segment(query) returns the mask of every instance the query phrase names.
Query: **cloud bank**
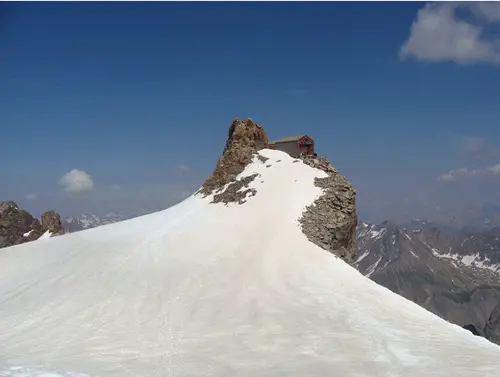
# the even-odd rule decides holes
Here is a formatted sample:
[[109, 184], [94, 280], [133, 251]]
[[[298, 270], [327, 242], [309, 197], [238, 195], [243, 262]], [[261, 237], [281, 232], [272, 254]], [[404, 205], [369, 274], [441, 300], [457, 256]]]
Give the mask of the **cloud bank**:
[[488, 27], [500, 22], [500, 2], [466, 2], [462, 3], [449, 2], [445, 3], [434, 3], [425, 5], [418, 13], [417, 18], [412, 24], [409, 37], [400, 50], [400, 58], [405, 59], [413, 57], [420, 61], [436, 62], [451, 61], [459, 64], [488, 63], [500, 65], [500, 36], [488, 34]]
[[438, 180], [446, 182], [455, 181], [488, 176], [494, 176], [500, 174], [500, 164], [496, 164], [485, 168], [479, 169], [470, 169], [466, 167], [449, 171], [449, 172], [442, 174], [438, 177]]

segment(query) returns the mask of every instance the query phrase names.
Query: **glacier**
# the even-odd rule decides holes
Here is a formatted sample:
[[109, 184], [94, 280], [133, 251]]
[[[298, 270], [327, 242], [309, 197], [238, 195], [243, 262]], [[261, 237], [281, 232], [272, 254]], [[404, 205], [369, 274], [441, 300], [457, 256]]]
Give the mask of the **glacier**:
[[238, 178], [259, 174], [249, 186], [258, 192], [244, 204], [210, 204], [211, 198], [194, 195], [166, 210], [117, 223], [0, 250], [0, 377], [103, 376], [244, 376], [423, 377], [499, 376], [500, 347], [443, 320], [415, 304], [374, 283], [337, 257], [308, 241], [297, 222], [303, 212], [323, 191], [314, 185], [314, 177], [325, 177], [326, 173], [295, 160], [283, 152], [264, 149], [259, 152], [267, 161], [254, 158]]

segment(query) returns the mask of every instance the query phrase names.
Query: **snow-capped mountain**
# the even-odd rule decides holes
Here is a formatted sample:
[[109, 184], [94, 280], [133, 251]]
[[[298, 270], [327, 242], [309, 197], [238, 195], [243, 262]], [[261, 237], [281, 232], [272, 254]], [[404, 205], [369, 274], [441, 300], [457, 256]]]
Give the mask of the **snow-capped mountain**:
[[63, 223], [64, 228], [69, 232], [74, 232], [78, 231], [92, 228], [121, 221], [126, 219], [125, 216], [114, 213], [109, 213], [102, 216], [99, 216], [95, 214], [86, 212], [78, 216], [70, 217], [65, 219]]
[[500, 316], [495, 315], [500, 309], [500, 249], [500, 241], [495, 230], [473, 234], [461, 232], [442, 231], [430, 222], [422, 221], [419, 225], [417, 221], [403, 228], [387, 222], [377, 225], [360, 222], [357, 231], [357, 255], [356, 266], [366, 276], [448, 320], [461, 326], [473, 325], [481, 335], [500, 344]]
[[[5, 249], [0, 255], [0, 266], [9, 266], [0, 273], [0, 295], [3, 299], [0, 315], [0, 374], [10, 375], [43, 365], [43, 371], [101, 376], [200, 376], [409, 376], [497, 376], [500, 365], [500, 347], [438, 317], [410, 301], [380, 286], [334, 255], [309, 240], [300, 221], [308, 211], [316, 211], [326, 191], [318, 186], [328, 174], [278, 151], [263, 149], [236, 177], [235, 181], [205, 197], [199, 193], [164, 211], [85, 231]], [[394, 237], [408, 240], [406, 235], [386, 228], [364, 229], [365, 237], [372, 237], [389, 245]], [[390, 259], [382, 258], [373, 269], [373, 275]], [[374, 259], [367, 255], [358, 259], [358, 263]], [[320, 219], [327, 212], [316, 212]], [[306, 217], [305, 225], [313, 221]]]

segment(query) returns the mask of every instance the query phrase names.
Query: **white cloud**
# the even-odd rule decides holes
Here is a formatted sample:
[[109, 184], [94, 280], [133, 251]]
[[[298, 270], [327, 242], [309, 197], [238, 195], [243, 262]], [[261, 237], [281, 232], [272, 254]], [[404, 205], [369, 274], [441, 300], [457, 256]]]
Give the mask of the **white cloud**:
[[460, 179], [467, 178], [473, 176], [477, 174], [477, 171], [473, 169], [474, 170], [470, 170], [467, 168], [459, 168], [461, 169], [451, 170], [447, 173], [441, 174], [438, 178], [438, 180], [445, 181], [455, 181]]
[[490, 1], [486, 2], [474, 2], [470, 5], [473, 5], [472, 11], [479, 17], [483, 17], [487, 22], [493, 22], [500, 21], [500, 7], [498, 3]]
[[492, 173], [496, 175], [496, 174], [500, 174], [500, 164], [498, 164], [487, 168], [486, 171]]
[[121, 186], [114, 184], [116, 185], [112, 185], [111, 188], [111, 189], [116, 191], [121, 190]]
[[442, 174], [438, 177], [438, 180], [447, 182], [454, 181], [469, 179], [478, 177], [482, 177], [490, 175], [500, 175], [500, 164], [499, 164], [481, 169], [470, 169], [466, 168], [466, 167], [454, 170], [450, 170], [449, 172]]
[[88, 190], [92, 190], [94, 185], [93, 181], [90, 175], [83, 171], [76, 169], [74, 169], [62, 176], [59, 181], [59, 184], [64, 187], [65, 191], [72, 192], [78, 192]]
[[37, 199], [38, 195], [35, 193], [32, 193], [28, 194], [24, 197], [28, 200], [33, 200]]
[[[485, 38], [484, 33], [485, 27], [500, 21], [500, 2], [467, 2], [463, 3], [449, 2], [427, 4], [418, 12], [417, 19], [412, 24], [409, 38], [400, 49], [400, 57], [404, 59], [414, 56], [417, 60], [430, 62], [451, 61], [461, 64], [467, 64], [481, 62], [500, 64], [500, 38]], [[474, 23], [468, 22], [456, 16], [458, 10], [468, 12], [474, 19]]]

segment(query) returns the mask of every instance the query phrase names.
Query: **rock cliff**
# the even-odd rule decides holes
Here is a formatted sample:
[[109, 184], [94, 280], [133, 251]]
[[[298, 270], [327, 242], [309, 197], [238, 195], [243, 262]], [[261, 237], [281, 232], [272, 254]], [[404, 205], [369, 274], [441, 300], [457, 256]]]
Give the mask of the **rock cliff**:
[[41, 221], [42, 233], [50, 232], [52, 236], [65, 234], [65, 230], [63, 228], [61, 219], [60, 215], [55, 212], [53, 209], [42, 214]]
[[[310, 206], [305, 209], [302, 217], [299, 221], [303, 232], [311, 242], [341, 258], [349, 264], [354, 262], [356, 250], [355, 245], [357, 220], [355, 200], [356, 194], [352, 186], [330, 163], [326, 158], [305, 158], [296, 160], [297, 163], [303, 163], [325, 172], [328, 176], [324, 178], [316, 178], [315, 185], [323, 189], [323, 194]], [[226, 143], [222, 156], [218, 161], [214, 172], [205, 182], [202, 187], [197, 193], [204, 196], [213, 195], [212, 203], [233, 203], [244, 204], [249, 197], [257, 194], [256, 190], [247, 186], [257, 177], [257, 173], [237, 180], [237, 177], [253, 159], [255, 155], [264, 162], [266, 158], [256, 153], [260, 150], [266, 148], [268, 141], [268, 136], [264, 128], [254, 123], [252, 119], [241, 120], [235, 119], [230, 126]]]
[[308, 207], [299, 221], [305, 234], [311, 242], [337, 255], [349, 264], [354, 264], [356, 252], [356, 230], [357, 224], [356, 201], [356, 193], [352, 185], [330, 163], [326, 158], [305, 158], [301, 161], [310, 166], [322, 170], [329, 175], [324, 178], [316, 178], [315, 185], [323, 189], [323, 194], [312, 205]]
[[0, 248], [11, 246], [27, 242], [36, 240], [48, 230], [51, 235], [57, 235], [64, 234], [64, 230], [62, 226], [60, 216], [52, 210], [44, 213], [41, 218], [41, 222], [26, 211], [19, 208], [15, 202], [11, 201], [0, 202]]

